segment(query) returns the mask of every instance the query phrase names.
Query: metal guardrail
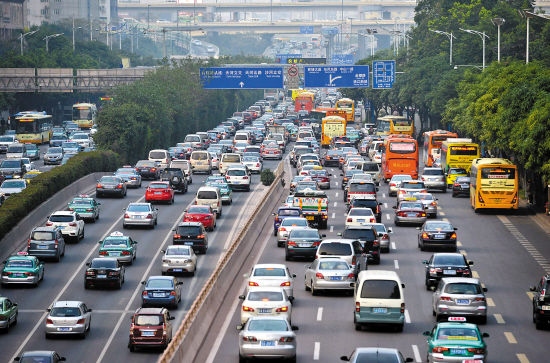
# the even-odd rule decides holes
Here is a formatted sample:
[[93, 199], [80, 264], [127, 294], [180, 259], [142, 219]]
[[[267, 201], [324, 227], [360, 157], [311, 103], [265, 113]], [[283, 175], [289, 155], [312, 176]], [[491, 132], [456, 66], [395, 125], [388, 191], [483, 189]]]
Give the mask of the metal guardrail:
[[166, 363], [171, 362], [178, 348], [181, 344], [188, 333], [191, 326], [198, 312], [206, 298], [209, 296], [216, 281], [225, 267], [232, 257], [237, 248], [250, 227], [252, 221], [268, 200], [277, 185], [280, 181], [284, 174], [285, 161], [280, 163], [275, 171], [275, 179], [269, 188], [262, 202], [257, 206], [240, 232], [228, 249], [195, 299], [168, 347], [164, 351], [156, 363]]

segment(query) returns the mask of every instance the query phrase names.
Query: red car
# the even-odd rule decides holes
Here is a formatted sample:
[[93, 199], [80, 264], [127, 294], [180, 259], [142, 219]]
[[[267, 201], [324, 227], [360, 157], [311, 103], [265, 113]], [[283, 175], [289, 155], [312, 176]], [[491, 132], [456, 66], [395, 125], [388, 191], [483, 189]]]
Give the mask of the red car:
[[213, 231], [216, 226], [216, 213], [212, 210], [210, 206], [202, 205], [192, 205], [185, 213], [183, 218], [183, 222], [198, 222], [202, 223], [205, 228], [209, 231]]
[[170, 186], [169, 182], [158, 181], [160, 182], [151, 182], [148, 187], [145, 193], [145, 198], [146, 202], [153, 202], [158, 201], [168, 202], [168, 204], [173, 204], [175, 192]]

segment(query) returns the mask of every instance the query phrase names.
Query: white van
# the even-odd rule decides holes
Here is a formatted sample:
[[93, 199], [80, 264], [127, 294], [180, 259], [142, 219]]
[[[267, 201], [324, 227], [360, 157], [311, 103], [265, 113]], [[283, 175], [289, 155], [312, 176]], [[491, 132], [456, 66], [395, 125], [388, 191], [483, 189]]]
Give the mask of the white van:
[[195, 200], [197, 205], [206, 205], [211, 206], [212, 210], [216, 212], [216, 216], [219, 217], [222, 215], [222, 201], [221, 194], [219, 188], [207, 186], [203, 186], [198, 189]]
[[402, 331], [404, 324], [405, 303], [403, 291], [404, 285], [395, 271], [377, 270], [368, 270], [359, 272], [354, 292], [355, 307], [354, 320], [356, 330], [361, 330], [363, 325], [372, 324], [395, 324], [397, 331]]
[[171, 160], [171, 158], [167, 150], [163, 149], [154, 149], [149, 152], [148, 160], [153, 161], [158, 163], [160, 169], [164, 169], [167, 168]]
[[241, 165], [242, 163], [242, 158], [240, 154], [234, 153], [223, 153], [220, 160], [219, 167], [219, 171], [223, 176], [226, 172], [227, 168], [232, 165]]
[[208, 151], [200, 151], [196, 150], [191, 153], [190, 160], [191, 168], [193, 174], [200, 172], [208, 174], [212, 174], [212, 164], [211, 157]]
[[239, 143], [243, 143], [245, 142], [249, 144], [252, 144], [251, 139], [251, 137], [248, 131], [240, 131], [236, 133], [234, 137], [234, 144]]
[[6, 158], [19, 158], [28, 157], [26, 145], [21, 143], [13, 143], [8, 146], [6, 154]]

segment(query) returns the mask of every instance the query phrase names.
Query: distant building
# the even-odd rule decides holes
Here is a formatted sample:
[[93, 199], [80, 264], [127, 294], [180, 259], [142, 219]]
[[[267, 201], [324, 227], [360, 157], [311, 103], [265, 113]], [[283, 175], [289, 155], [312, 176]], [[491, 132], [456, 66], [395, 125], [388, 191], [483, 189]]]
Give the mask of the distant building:
[[25, 22], [25, 4], [24, 0], [0, 0], [0, 39], [9, 39], [18, 36], [24, 28]]
[[107, 23], [116, 24], [118, 20], [118, 8], [116, 0], [26, 0], [26, 17], [25, 22], [26, 26], [39, 25], [43, 23], [56, 23], [74, 18], [88, 21], [93, 20], [100, 20]]
[[535, 11], [536, 11], [539, 9], [543, 10], [545, 14], [550, 14], [550, 0], [537, 0], [533, 2], [533, 3]]

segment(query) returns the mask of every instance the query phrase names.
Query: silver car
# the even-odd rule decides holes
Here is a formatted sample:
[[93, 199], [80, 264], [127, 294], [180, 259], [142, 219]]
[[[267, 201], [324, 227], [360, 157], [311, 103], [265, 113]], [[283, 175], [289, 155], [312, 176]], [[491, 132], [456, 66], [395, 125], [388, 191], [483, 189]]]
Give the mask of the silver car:
[[432, 304], [433, 312], [436, 317], [437, 321], [445, 320], [450, 316], [457, 316], [476, 319], [480, 324], [485, 324], [487, 320], [487, 304], [485, 296], [486, 288], [482, 287], [480, 281], [475, 278], [452, 277], [448, 278], [442, 278], [432, 296]]
[[350, 293], [353, 293], [355, 278], [355, 267], [349, 265], [343, 258], [321, 258], [316, 260], [312, 264], [306, 267], [305, 276], [305, 289], [311, 291], [312, 295], [316, 295], [321, 290], [346, 290]]
[[277, 236], [277, 244], [279, 247], [283, 247], [287, 240], [291, 230], [299, 228], [308, 228], [309, 226], [308, 222], [306, 218], [296, 217], [288, 217], [283, 219], [278, 229]]
[[292, 326], [285, 318], [271, 317], [251, 317], [245, 325], [238, 325], [236, 330], [239, 330], [239, 359], [241, 362], [249, 358], [270, 358], [287, 359], [293, 362], [296, 362], [296, 334], [293, 332], [299, 328]]
[[183, 245], [171, 245], [165, 250], [161, 250], [165, 253], [162, 259], [162, 275], [180, 273], [188, 273], [192, 276], [194, 276], [196, 269], [197, 257], [192, 247]]
[[433, 195], [429, 193], [413, 193], [411, 198], [416, 198], [417, 201], [422, 202], [426, 211], [428, 217], [431, 218], [436, 218], [438, 209], [437, 204], [438, 199], [433, 197]]
[[92, 309], [89, 309], [82, 301], [56, 301], [48, 310], [48, 315], [46, 319], [45, 336], [47, 339], [53, 335], [78, 335], [83, 338], [90, 329], [91, 321], [91, 315]]
[[395, 174], [391, 179], [389, 183], [389, 196], [396, 196], [397, 192], [400, 187], [403, 180], [413, 180], [412, 176], [408, 175], [400, 174]]
[[64, 155], [63, 150], [61, 147], [50, 147], [44, 155], [43, 160], [45, 165], [56, 164], [61, 164]]
[[446, 183], [445, 175], [443, 171], [440, 167], [425, 167], [420, 178], [428, 189], [438, 189], [445, 194], [447, 188]]
[[134, 226], [147, 226], [153, 228], [157, 224], [158, 214], [158, 208], [153, 207], [151, 203], [130, 203], [124, 211], [125, 211], [123, 223], [123, 227], [126, 228], [131, 225]]
[[364, 224], [364, 226], [372, 226], [376, 231], [379, 238], [381, 251], [382, 252], [390, 253], [391, 239], [390, 234], [394, 233], [391, 227], [387, 228], [386, 227], [383, 223], [366, 223], [368, 224]]
[[263, 166], [263, 164], [259, 157], [253, 156], [243, 156], [243, 164], [253, 173], [261, 173]]

